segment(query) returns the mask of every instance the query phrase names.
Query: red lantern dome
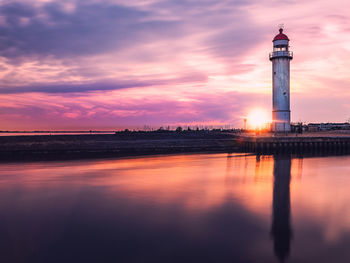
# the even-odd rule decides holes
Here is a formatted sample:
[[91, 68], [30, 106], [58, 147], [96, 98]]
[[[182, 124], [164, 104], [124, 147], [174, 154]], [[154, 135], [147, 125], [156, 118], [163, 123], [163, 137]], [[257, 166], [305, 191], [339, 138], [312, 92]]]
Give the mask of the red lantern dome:
[[283, 34], [283, 30], [281, 27], [279, 30], [279, 34], [274, 37], [273, 41], [280, 40], [287, 40], [289, 41], [288, 37], [286, 36], [288, 35]]

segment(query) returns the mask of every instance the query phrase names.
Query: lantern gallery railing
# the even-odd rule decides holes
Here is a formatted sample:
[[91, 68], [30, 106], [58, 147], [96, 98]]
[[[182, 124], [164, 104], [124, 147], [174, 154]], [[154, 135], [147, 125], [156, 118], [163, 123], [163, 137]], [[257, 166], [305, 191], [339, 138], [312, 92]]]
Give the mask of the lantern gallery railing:
[[271, 52], [269, 55], [269, 58], [270, 60], [274, 58], [283, 57], [287, 57], [291, 59], [293, 58], [293, 52], [291, 51], [273, 51], [275, 52]]

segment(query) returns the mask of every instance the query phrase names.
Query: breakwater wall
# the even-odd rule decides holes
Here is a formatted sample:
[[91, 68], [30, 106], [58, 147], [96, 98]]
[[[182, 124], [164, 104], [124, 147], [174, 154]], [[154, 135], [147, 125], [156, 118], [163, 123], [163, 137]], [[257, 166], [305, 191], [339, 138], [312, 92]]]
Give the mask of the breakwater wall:
[[272, 137], [274, 136], [266, 137], [256, 137], [242, 136], [237, 139], [237, 143], [240, 151], [256, 153], [293, 153], [316, 152], [350, 152], [350, 136], [341, 136], [309, 137]]
[[143, 155], [165, 154], [178, 153], [203, 152], [228, 152], [237, 151], [236, 134], [216, 132], [187, 131], [178, 133], [174, 132], [163, 132], [159, 133], [155, 132], [135, 132], [114, 134], [84, 135], [57, 135], [19, 136], [6, 136], [0, 137], [0, 161], [37, 160], [64, 160], [88, 158], [121, 157]]

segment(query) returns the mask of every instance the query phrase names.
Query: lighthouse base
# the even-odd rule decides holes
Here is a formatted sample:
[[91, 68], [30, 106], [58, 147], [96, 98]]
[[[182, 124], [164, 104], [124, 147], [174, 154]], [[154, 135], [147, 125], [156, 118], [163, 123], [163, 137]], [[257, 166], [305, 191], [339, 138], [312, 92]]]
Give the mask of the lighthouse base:
[[290, 111], [288, 110], [284, 110], [286, 111], [273, 111], [272, 114], [273, 119], [272, 126], [271, 128], [272, 132], [289, 132], [291, 131], [290, 118]]

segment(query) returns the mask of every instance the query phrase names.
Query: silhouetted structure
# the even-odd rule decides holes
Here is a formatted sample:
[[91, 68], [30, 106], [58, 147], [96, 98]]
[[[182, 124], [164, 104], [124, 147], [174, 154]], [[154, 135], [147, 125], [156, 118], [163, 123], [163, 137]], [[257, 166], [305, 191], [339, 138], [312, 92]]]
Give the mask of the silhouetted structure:
[[273, 199], [273, 207], [272, 222], [271, 233], [273, 238], [274, 244], [274, 251], [280, 262], [284, 262], [289, 255], [290, 251], [290, 244], [292, 236], [292, 232], [290, 216], [291, 212], [290, 203], [290, 190], [291, 168], [291, 156], [274, 156], [274, 176]]
[[290, 132], [291, 129], [290, 124], [290, 62], [293, 57], [293, 53], [289, 49], [289, 39], [283, 32], [283, 28], [279, 28], [279, 34], [276, 35], [273, 40], [273, 52], [270, 53], [269, 57], [272, 64], [272, 69], [273, 73], [272, 76], [273, 96], [272, 100], [273, 104], [272, 119], [272, 131], [277, 132]]

